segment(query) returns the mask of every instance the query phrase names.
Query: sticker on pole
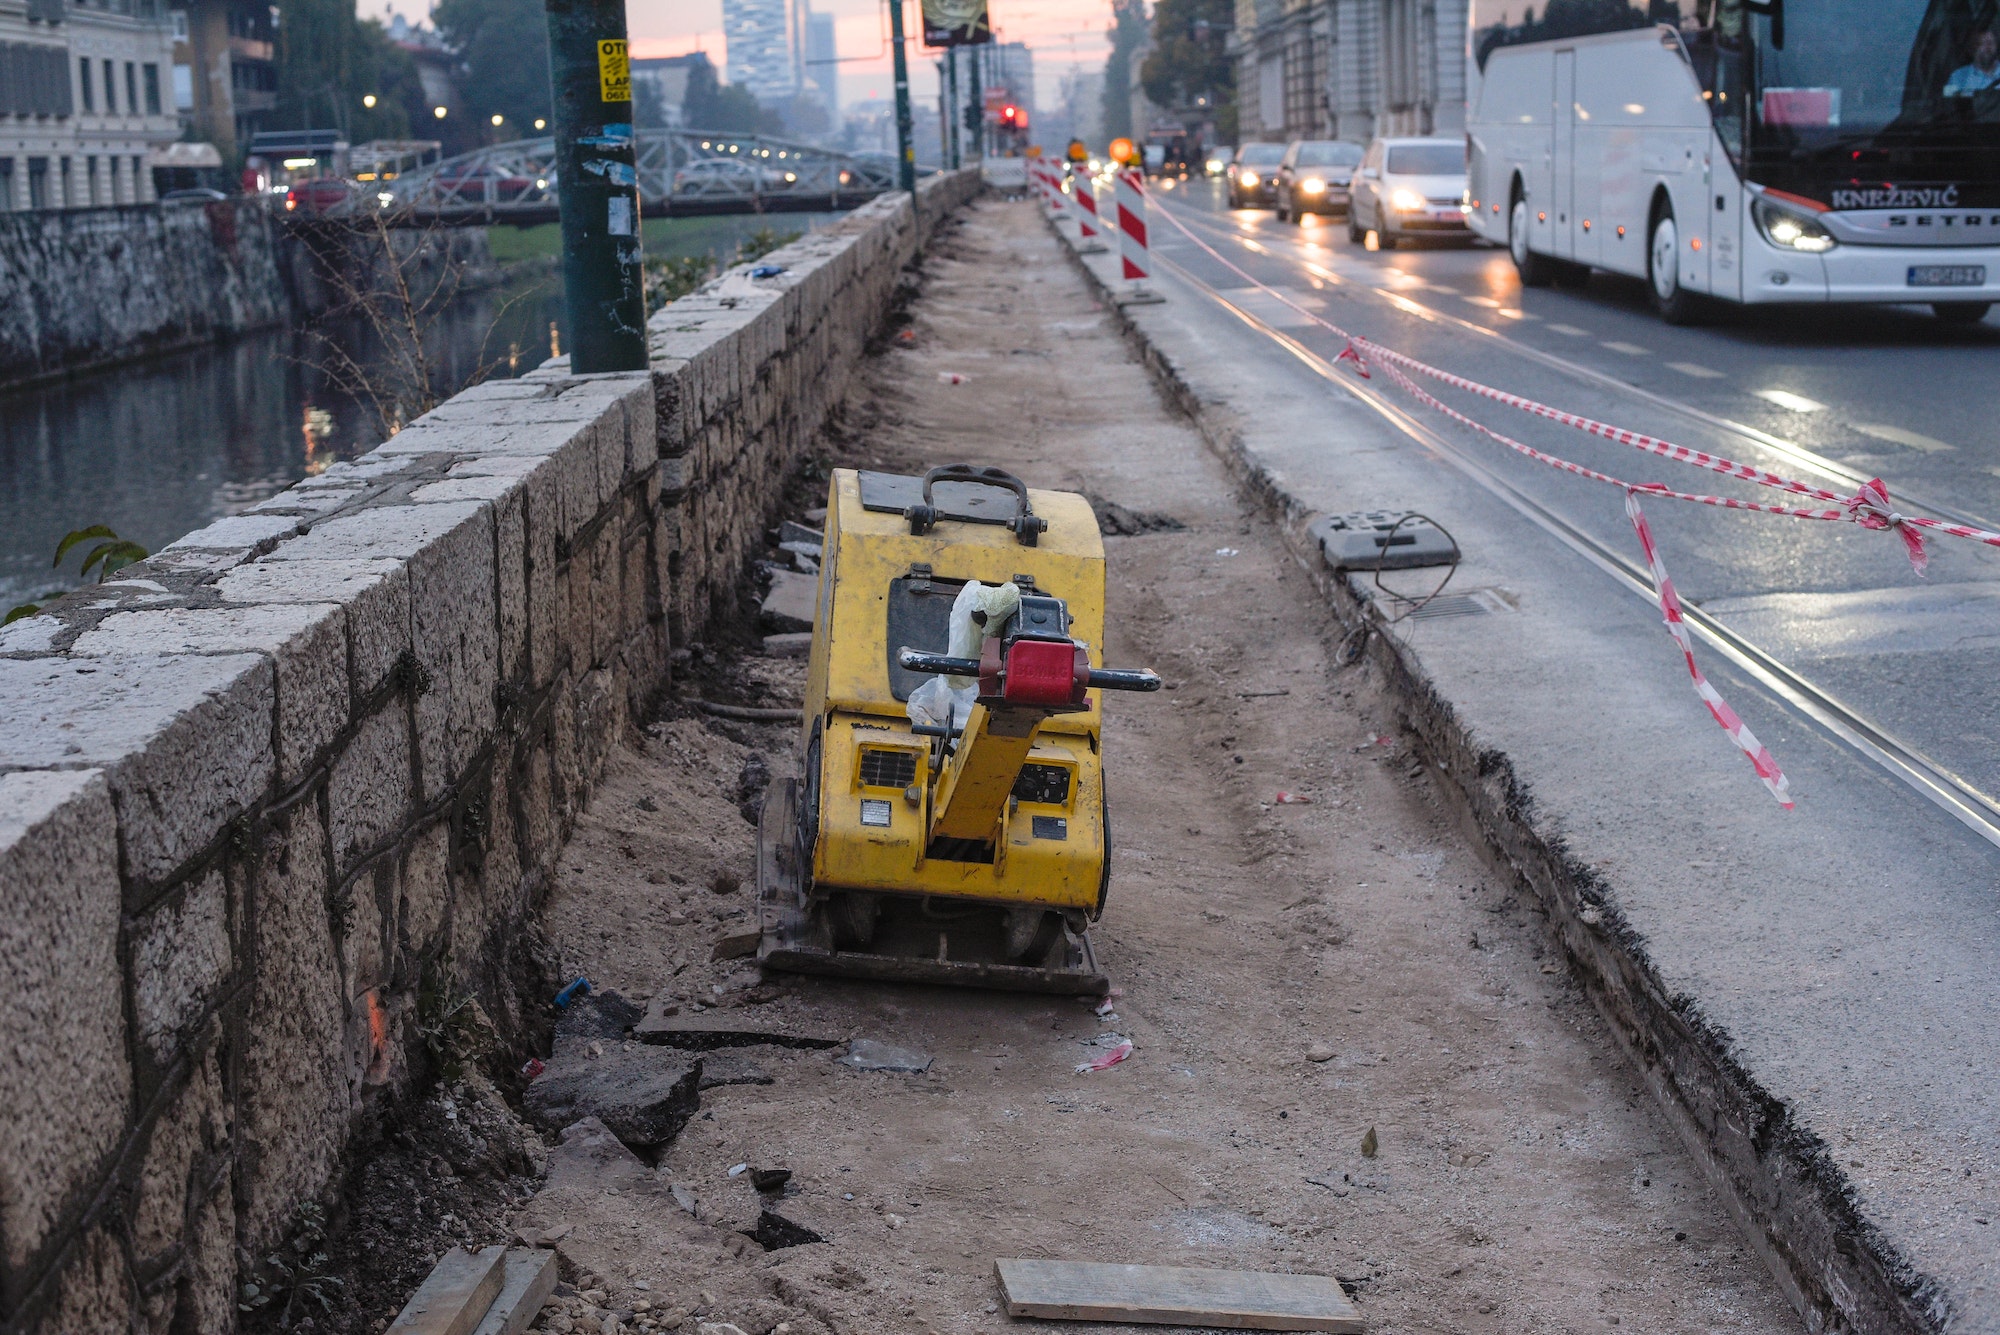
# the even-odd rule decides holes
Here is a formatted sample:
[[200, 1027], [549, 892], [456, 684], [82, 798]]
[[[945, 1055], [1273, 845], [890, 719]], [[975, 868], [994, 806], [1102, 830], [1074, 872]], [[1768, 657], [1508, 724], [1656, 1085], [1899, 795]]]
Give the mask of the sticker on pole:
[[601, 101], [607, 103], [627, 103], [632, 99], [627, 41], [621, 40], [601, 40], [597, 43]]

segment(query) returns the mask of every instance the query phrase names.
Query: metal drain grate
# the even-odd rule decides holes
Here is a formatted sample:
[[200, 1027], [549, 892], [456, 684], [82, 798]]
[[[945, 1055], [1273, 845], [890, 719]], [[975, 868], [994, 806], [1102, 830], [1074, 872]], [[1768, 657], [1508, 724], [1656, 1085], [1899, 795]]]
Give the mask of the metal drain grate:
[[1497, 591], [1490, 589], [1475, 589], [1441, 594], [1406, 615], [1409, 620], [1426, 620], [1489, 614], [1514, 610], [1511, 601]]
[[915, 752], [900, 749], [862, 748], [860, 763], [860, 782], [862, 786], [901, 789], [906, 788], [914, 782], [916, 767]]

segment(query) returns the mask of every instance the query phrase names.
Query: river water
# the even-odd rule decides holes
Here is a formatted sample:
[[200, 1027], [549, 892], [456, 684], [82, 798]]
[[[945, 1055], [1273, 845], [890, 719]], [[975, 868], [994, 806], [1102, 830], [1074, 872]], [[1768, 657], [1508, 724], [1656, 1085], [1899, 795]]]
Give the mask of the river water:
[[[343, 389], [324, 339], [337, 340], [371, 375], [384, 371], [389, 360], [382, 342], [360, 321], [342, 321], [311, 328], [265, 330], [217, 345], [134, 363], [35, 389], [0, 395], [0, 609], [75, 583], [76, 552], [58, 574], [49, 566], [56, 544], [71, 530], [104, 523], [151, 551], [218, 517], [237, 512], [334, 462], [372, 450], [386, 435], [372, 404]], [[552, 269], [512, 284], [460, 296], [432, 323], [425, 340], [441, 397], [477, 379], [525, 374], [554, 353], [562, 340], [561, 283]]]

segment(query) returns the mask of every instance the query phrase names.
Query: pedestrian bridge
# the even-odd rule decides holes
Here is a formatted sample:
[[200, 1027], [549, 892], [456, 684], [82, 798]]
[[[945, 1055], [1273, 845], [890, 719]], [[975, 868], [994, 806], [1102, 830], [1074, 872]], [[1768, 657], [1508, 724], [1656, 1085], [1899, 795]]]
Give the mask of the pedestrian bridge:
[[[636, 165], [643, 215], [650, 217], [779, 212], [825, 212], [852, 208], [896, 186], [894, 157], [843, 154], [786, 139], [722, 132], [640, 129], [636, 136]], [[496, 144], [411, 171], [371, 193], [357, 191], [346, 204], [327, 213], [365, 214], [380, 208], [400, 224], [509, 222], [524, 225], [552, 221], [559, 217], [553, 136]]]

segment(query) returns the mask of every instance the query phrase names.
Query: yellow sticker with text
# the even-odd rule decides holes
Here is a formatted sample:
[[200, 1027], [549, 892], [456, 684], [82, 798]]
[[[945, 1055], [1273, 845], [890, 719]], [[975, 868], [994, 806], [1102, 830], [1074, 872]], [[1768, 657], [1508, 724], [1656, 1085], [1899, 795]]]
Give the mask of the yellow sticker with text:
[[601, 101], [608, 103], [620, 103], [632, 101], [627, 40], [600, 40], [598, 44], [598, 62], [600, 79]]

